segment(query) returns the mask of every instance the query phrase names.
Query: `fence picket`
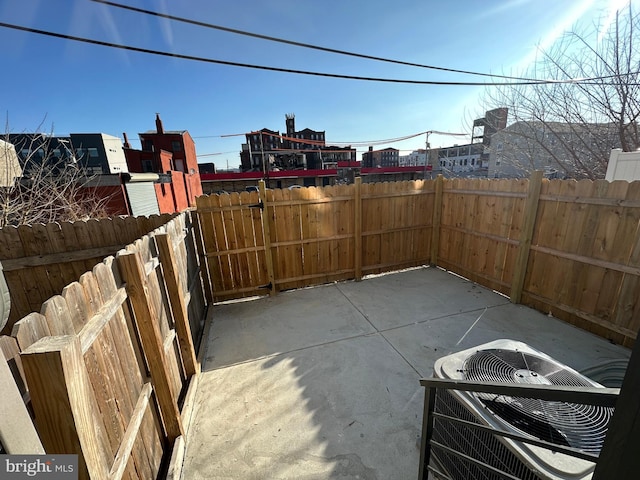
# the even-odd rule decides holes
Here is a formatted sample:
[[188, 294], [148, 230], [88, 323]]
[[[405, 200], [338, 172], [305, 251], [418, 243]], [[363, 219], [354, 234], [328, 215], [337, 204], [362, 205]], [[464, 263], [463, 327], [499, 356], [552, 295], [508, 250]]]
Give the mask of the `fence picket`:
[[15, 337], [21, 350], [23, 351], [41, 338], [51, 335], [47, 321], [45, 317], [39, 313], [34, 312], [24, 317], [13, 325], [12, 336]]
[[[130, 400], [129, 404], [133, 407], [137, 403], [142, 392], [144, 380], [141, 372], [146, 372], [146, 367], [137, 340], [137, 333], [124, 314], [127, 310], [123, 304], [116, 312], [106, 329], [106, 333], [110, 338], [112, 346], [109, 351], [116, 351], [118, 362], [117, 375], [125, 381], [123, 387], [128, 392]], [[135, 442], [132, 454], [137, 469], [141, 471], [141, 477], [144, 478], [147, 474], [152, 477], [157, 473], [160, 467], [163, 438], [149, 407], [143, 418], [140, 428], [140, 439]], [[111, 257], [94, 267], [93, 272], [87, 274], [81, 278], [80, 282], [84, 287], [87, 297], [99, 299], [99, 303], [94, 303], [94, 306], [101, 306], [106, 300], [115, 296], [122, 283], [119, 272], [112, 256]], [[130, 419], [133, 413], [124, 418]]]
[[176, 331], [179, 341], [182, 360], [186, 373], [188, 377], [198, 373], [199, 367], [196, 357], [194, 345], [192, 340], [184, 291], [180, 278], [180, 272], [177, 264], [171, 239], [168, 234], [158, 234], [154, 236], [157, 243], [160, 256], [160, 260], [163, 266], [163, 273], [166, 284], [174, 318]]
[[[97, 379], [112, 382], [114, 394], [118, 401], [116, 405], [109, 405], [110, 411], [102, 411], [106, 415], [112, 415], [117, 421], [117, 441], [113, 445], [115, 458], [125, 438], [125, 433], [134, 414], [134, 409], [142, 389], [142, 380], [137, 360], [133, 352], [133, 344], [130, 339], [127, 327], [124, 323], [118, 309], [114, 315], [110, 317], [88, 353], [101, 360], [107, 370]], [[101, 308], [116, 294], [110, 268], [102, 262], [82, 277], [80, 283], [85, 301], [85, 306], [77, 312], [81, 315], [86, 315], [84, 322], [96, 315], [104, 315]], [[124, 469], [125, 477], [136, 478], [136, 470], [142, 475], [154, 475], [153, 460], [147, 453], [144, 447], [144, 438], [134, 444], [131, 458]]]
[[51, 335], [74, 335], [74, 326], [65, 300], [61, 295], [57, 295], [42, 303], [41, 314], [46, 318]]
[[140, 253], [128, 253], [120, 252], [117, 257], [119, 268], [124, 279], [127, 283], [127, 287], [134, 311], [135, 319], [141, 342], [145, 351], [148, 364], [153, 381], [167, 436], [171, 443], [184, 432], [169, 368], [165, 359], [163, 341], [159, 327], [156, 322], [157, 314], [154, 301], [150, 297], [147, 277]]
[[[23, 363], [30, 389], [33, 408], [35, 412], [36, 424], [46, 451], [51, 452], [71, 452], [78, 453], [78, 474], [80, 479], [107, 479], [111, 462], [110, 449], [106, 434], [101, 426], [102, 421], [84, 364], [81, 348], [77, 337], [68, 335], [53, 337], [44, 337], [22, 352]], [[65, 428], [54, 428], [57, 424]]]

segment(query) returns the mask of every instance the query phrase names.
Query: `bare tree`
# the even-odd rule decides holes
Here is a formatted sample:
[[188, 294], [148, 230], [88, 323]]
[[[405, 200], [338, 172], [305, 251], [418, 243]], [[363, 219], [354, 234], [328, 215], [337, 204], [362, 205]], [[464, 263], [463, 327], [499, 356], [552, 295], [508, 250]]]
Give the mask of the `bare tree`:
[[[630, 6], [622, 12], [618, 12], [609, 26], [601, 23], [588, 28], [576, 29], [562, 36], [549, 50], [540, 52], [538, 58], [524, 76], [531, 78], [560, 80], [593, 79], [578, 83], [544, 83], [522, 86], [490, 86], [485, 93], [485, 101], [491, 107], [508, 107], [512, 124], [502, 132], [497, 142], [492, 142], [492, 154], [498, 155], [498, 161], [510, 162], [525, 172], [545, 165], [558, 169], [563, 175], [576, 178], [604, 178], [611, 148], [621, 148], [625, 151], [637, 150], [640, 146], [640, 133], [638, 126], [640, 111], [640, 38], [638, 32], [640, 17]], [[496, 150], [499, 145], [502, 150], [499, 154]]]
[[102, 196], [92, 185], [96, 184], [94, 175], [88, 175], [69, 150], [69, 155], [55, 156], [48, 143], [51, 137], [44, 135], [32, 136], [28, 143], [19, 147], [23, 155], [21, 160], [7, 134], [0, 144], [0, 160], [3, 166], [0, 172], [0, 228], [10, 225], [18, 225], [82, 220], [90, 218], [100, 218], [108, 216], [107, 205], [109, 198]]

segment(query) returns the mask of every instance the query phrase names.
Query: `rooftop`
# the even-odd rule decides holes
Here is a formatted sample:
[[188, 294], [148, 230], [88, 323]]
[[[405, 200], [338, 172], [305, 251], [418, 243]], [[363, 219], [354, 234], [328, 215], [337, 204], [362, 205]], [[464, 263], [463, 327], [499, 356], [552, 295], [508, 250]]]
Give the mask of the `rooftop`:
[[434, 361], [442, 356], [501, 338], [520, 340], [578, 371], [612, 360], [629, 358], [631, 351], [552, 317], [509, 301], [506, 297], [440, 269], [424, 267], [366, 279], [291, 291], [253, 301], [217, 305], [210, 308], [211, 327], [205, 339], [205, 358], [191, 416], [182, 479], [236, 478], [305, 479], [351, 478], [370, 479], [417, 478], [423, 401], [423, 391], [418, 379], [432, 376]]

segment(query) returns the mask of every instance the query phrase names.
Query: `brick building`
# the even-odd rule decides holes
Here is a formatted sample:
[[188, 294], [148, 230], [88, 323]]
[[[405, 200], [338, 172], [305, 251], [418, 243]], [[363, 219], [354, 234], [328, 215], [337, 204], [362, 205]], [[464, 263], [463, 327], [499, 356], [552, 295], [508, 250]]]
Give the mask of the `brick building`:
[[170, 213], [183, 210], [195, 204], [195, 197], [202, 195], [202, 189], [196, 154], [195, 144], [188, 131], [166, 131], [158, 113], [156, 119], [156, 130], [138, 134], [142, 145], [140, 150], [132, 148], [125, 133], [124, 150], [130, 172], [136, 174], [157, 174], [157, 179], [153, 182], [160, 213]]
[[388, 167], [399, 167], [399, 150], [392, 148], [387, 148], [379, 150], [373, 150], [373, 147], [369, 147], [368, 151], [362, 154], [362, 166], [365, 168]]
[[241, 158], [241, 167], [243, 172], [254, 172], [261, 171], [266, 174], [270, 171], [295, 170], [303, 169], [308, 170], [321, 170], [329, 168], [337, 168], [338, 162], [356, 161], [356, 149], [349, 147], [339, 147], [326, 145], [325, 131], [318, 131], [307, 128], [297, 131], [295, 125], [295, 114], [286, 114], [286, 133], [281, 135], [279, 131], [264, 129], [246, 134], [246, 143], [242, 145]]

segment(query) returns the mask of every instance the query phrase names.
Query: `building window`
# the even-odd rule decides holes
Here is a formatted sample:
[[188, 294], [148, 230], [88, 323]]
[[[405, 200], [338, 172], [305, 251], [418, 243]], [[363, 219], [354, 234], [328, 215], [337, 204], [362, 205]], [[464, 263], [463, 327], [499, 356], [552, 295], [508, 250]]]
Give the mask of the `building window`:
[[142, 159], [141, 162], [143, 173], [146, 173], [153, 172], [153, 164], [152, 160], [146, 159]]
[[89, 158], [97, 158], [98, 156], [98, 150], [99, 149], [91, 147], [93, 148], [88, 148], [88, 154]]
[[172, 151], [174, 152], [183, 150], [182, 149], [182, 147], [181, 142], [177, 141], [172, 141]]

